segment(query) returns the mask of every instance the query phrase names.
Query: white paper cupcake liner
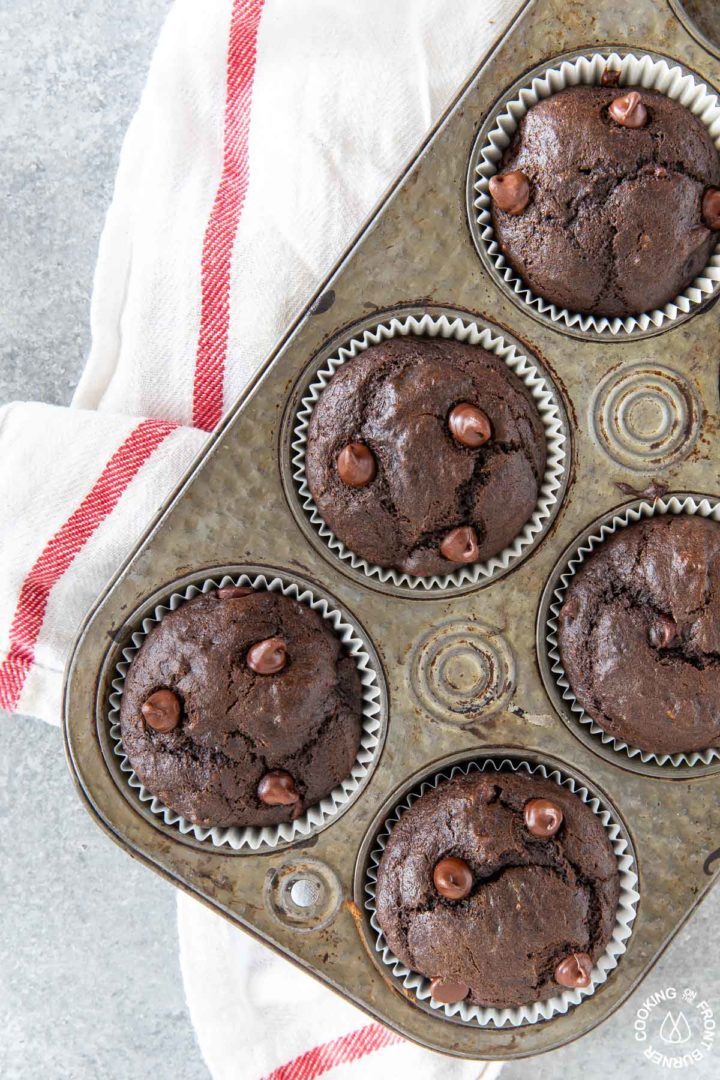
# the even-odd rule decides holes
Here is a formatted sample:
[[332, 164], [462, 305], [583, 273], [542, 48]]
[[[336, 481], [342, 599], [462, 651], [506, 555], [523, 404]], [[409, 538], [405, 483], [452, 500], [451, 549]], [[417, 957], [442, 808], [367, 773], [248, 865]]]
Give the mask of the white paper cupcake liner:
[[600, 546], [613, 533], [642, 519], [665, 514], [681, 514], [698, 515], [720, 521], [720, 501], [714, 498], [696, 498], [690, 495], [670, 494], [652, 501], [645, 501], [611, 515], [592, 533], [578, 545], [561, 576], [550, 603], [546, 629], [546, 643], [551, 672], [573, 717], [606, 746], [631, 758], [637, 758], [643, 763], [669, 767], [706, 765], [720, 759], [720, 747], [690, 753], [658, 754], [639, 749], [608, 733], [584, 710], [575, 697], [562, 664], [558, 640], [558, 619], [568, 586], [586, 558]]
[[[167, 825], [176, 827], [180, 834], [217, 847], [227, 846], [236, 851], [247, 849], [255, 852], [306, 839], [315, 833], [349, 801], [368, 779], [381, 745], [384, 729], [379, 678], [358, 628], [328, 602], [305, 586], [269, 573], [234, 577], [221, 572], [217, 577], [204, 580], [172, 595], [142, 622], [142, 628], [131, 635], [131, 645], [123, 650], [123, 660], [118, 663], [110, 694], [108, 721], [113, 753], [120, 759], [120, 769], [137, 799]], [[359, 750], [350, 774], [323, 799], [294, 821], [263, 827], [202, 827], [191, 822], [165, 805], [160, 799], [145, 788], [130, 764], [121, 741], [120, 709], [125, 677], [132, 661], [147, 635], [166, 615], [188, 600], [215, 589], [234, 585], [248, 586], [254, 589], [280, 593], [308, 606], [322, 616], [345, 646], [346, 651], [356, 662], [362, 686], [362, 732]]]
[[[535, 362], [495, 331], [462, 316], [426, 315], [393, 316], [348, 339], [318, 370], [302, 396], [293, 427], [292, 444], [292, 464], [293, 478], [302, 507], [316, 533], [335, 556], [369, 578], [414, 590], [436, 590], [487, 582], [503, 573], [536, 544], [549, 527], [557, 511], [566, 480], [569, 435], [559, 397], [550, 379]], [[510, 545], [487, 561], [467, 566], [446, 575], [414, 576], [395, 569], [372, 564], [347, 548], [325, 523], [312, 497], [305, 472], [307, 434], [313, 409], [325, 388], [338, 368], [371, 346], [394, 337], [408, 335], [449, 338], [479, 346], [499, 357], [527, 387], [537, 408], [545, 431], [547, 443], [547, 461], [536, 508], [530, 520]]]
[[[488, 759], [457, 765], [422, 782], [407, 795], [386, 821], [369, 858], [365, 890], [368, 897], [364, 905], [370, 913], [370, 923], [376, 935], [375, 949], [400, 985], [437, 1013], [443, 1013], [448, 1018], [485, 1027], [519, 1026], [548, 1020], [578, 1004], [605, 982], [627, 948], [639, 898], [637, 873], [631, 847], [624, 830], [597, 796], [565, 773], [523, 761], [504, 759]], [[620, 893], [612, 936], [604, 952], [593, 966], [591, 986], [565, 990], [547, 999], [516, 1008], [483, 1007], [462, 1002], [449, 1005], [436, 1002], [430, 994], [430, 979], [410, 969], [392, 953], [377, 921], [375, 902], [378, 866], [391, 832], [404, 813], [420, 797], [443, 781], [475, 772], [516, 771], [552, 781], [568, 789], [590, 807], [602, 822], [616, 855], [620, 879]]]
[[468, 198], [470, 225], [475, 243], [490, 269], [499, 275], [516, 297], [550, 322], [575, 330], [609, 336], [645, 332], [687, 316], [720, 289], [720, 243], [715, 249], [705, 269], [686, 290], [662, 308], [622, 319], [584, 314], [561, 308], [534, 294], [507, 261], [495, 237], [492, 220], [489, 180], [498, 171], [504, 154], [525, 114], [537, 102], [573, 85], [599, 85], [604, 70], [620, 71], [619, 86], [639, 86], [661, 92], [684, 106], [704, 123], [720, 152], [720, 103], [716, 95], [695, 75], [672, 61], [629, 52], [591, 53], [561, 62], [556, 66], [545, 65], [509, 100], [504, 100], [483, 127], [471, 155]]

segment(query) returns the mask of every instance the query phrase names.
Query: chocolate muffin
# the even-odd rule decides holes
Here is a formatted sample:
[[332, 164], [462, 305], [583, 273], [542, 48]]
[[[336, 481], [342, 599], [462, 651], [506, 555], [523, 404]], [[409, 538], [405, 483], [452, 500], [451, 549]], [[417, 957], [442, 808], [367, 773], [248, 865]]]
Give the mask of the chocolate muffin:
[[568, 587], [559, 617], [558, 638], [562, 663], [574, 695], [581, 706], [603, 729], [632, 746], [649, 752], [673, 754], [720, 746], [720, 525], [711, 519], [685, 515], [658, 515], [617, 531], [588, 558]]
[[527, 389], [499, 358], [479, 347], [450, 340], [411, 337], [395, 338], [368, 349], [338, 369], [313, 410], [308, 434], [306, 468], [308, 486], [324, 520], [348, 549], [372, 563], [420, 576], [450, 573], [463, 564], [486, 560], [510, 544], [529, 520], [536, 507], [546, 463], [546, 440], [542, 421]]
[[660, 308], [680, 294], [707, 265], [720, 228], [720, 158], [706, 126], [683, 106], [660, 93], [647, 89], [612, 86], [575, 86], [540, 101], [527, 112], [490, 185], [494, 231], [506, 259], [535, 294], [568, 310], [610, 317], [624, 317]]
[[430, 979], [433, 999], [447, 1004], [463, 1000], [471, 1004], [503, 1008], [524, 1005], [561, 993], [566, 988], [590, 985], [590, 971], [611, 938], [619, 895], [618, 863], [602, 823], [578, 797], [556, 783], [521, 773], [474, 773], [443, 782], [417, 800], [393, 828], [379, 866], [376, 896], [377, 920], [393, 953], [408, 967]]
[[325, 796], [350, 773], [360, 744], [362, 699], [358, 669], [323, 619], [312, 609], [278, 593], [231, 588], [196, 597], [169, 614], [149, 633], [126, 675], [120, 710], [121, 739], [131, 765], [146, 788], [176, 812], [202, 826], [267, 826], [293, 819]]

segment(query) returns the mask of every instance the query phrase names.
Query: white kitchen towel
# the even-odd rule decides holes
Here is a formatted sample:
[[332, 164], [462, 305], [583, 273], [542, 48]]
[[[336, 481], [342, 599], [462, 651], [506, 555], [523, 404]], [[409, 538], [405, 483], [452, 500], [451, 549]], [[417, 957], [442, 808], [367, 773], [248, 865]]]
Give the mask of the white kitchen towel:
[[303, 972], [282, 961], [265, 947], [250, 944], [245, 936], [196, 901], [180, 893], [178, 907], [181, 964], [188, 1003], [202, 1051], [213, 1077], [223, 1080], [304, 1080], [366, 1077], [375, 1080], [492, 1080], [503, 1067], [498, 1063], [464, 1062], [422, 1049], [375, 1022]]
[[[134, 542], [284, 328], [322, 279], [439, 113], [521, 3], [510, 0], [176, 0], [164, 26], [141, 102], [123, 146], [113, 198], [101, 240], [91, 311], [92, 349], [71, 409], [13, 403], [0, 411], [0, 546], [5, 558], [0, 588], [0, 707], [59, 721], [62, 671], [81, 617]], [[194, 902], [180, 895], [181, 952], [189, 1004], [201, 1046], [216, 1080], [292, 1080], [359, 1075], [478, 1077], [481, 1067], [420, 1051], [377, 1025]]]

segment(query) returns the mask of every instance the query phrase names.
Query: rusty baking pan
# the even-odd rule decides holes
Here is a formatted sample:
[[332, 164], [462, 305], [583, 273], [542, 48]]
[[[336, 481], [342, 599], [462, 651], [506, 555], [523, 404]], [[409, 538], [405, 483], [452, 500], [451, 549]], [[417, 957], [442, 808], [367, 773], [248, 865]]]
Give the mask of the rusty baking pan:
[[[95, 820], [128, 852], [315, 976], [377, 1019], [428, 1048], [467, 1058], [509, 1058], [533, 1055], [576, 1039], [609, 1016], [639, 983], [712, 883], [720, 840], [719, 768], [715, 758], [670, 768], [612, 749], [579, 722], [559, 690], [547, 639], [554, 592], [566, 560], [597, 522], [641, 509], [657, 511], [660, 491], [716, 514], [718, 490], [718, 291], [711, 289], [677, 317], [627, 330], [566, 325], [529, 306], [502, 279], [484, 253], [474, 214], [478, 157], [484, 133], [518, 85], [557, 64], [597, 53], [667, 58], [716, 93], [720, 78], [717, 40], [712, 41], [712, 4], [681, 7], [672, 0], [530, 1], [475, 72], [311, 302], [255, 377], [97, 603], [83, 627], [66, 674], [64, 727], [68, 759], [79, 793]], [[637, 872], [639, 900], [626, 949], [602, 986], [576, 1006], [544, 1022], [502, 1027], [447, 1019], [405, 990], [381, 962], [365, 903], [368, 862], [384, 817], [419, 779], [456, 763], [505, 759], [553, 768], [582, 785], [613, 813]], [[111, 735], [113, 680], [135, 633], [169, 598], [214, 578], [272, 578], [326, 603], [362, 641], [372, 673], [375, 740], [367, 773], [351, 796], [303, 836], [273, 847], [219, 844], [162, 816], [129, 784]], [[343, 556], [316, 523], [300, 488], [297, 418], [314, 377], [343, 344], [394, 319], [417, 328], [475, 326], [529, 358], [549, 387], [563, 450], [551, 507], [521, 553], [482, 576], [425, 588], [379, 575]]]

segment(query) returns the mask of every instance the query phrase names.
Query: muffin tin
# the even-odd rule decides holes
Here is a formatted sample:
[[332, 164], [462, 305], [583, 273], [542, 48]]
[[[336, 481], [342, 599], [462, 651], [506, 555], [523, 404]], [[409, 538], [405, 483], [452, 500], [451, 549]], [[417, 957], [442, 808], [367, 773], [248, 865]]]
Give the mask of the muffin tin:
[[[570, 554], [600, 519], [649, 500], [665, 489], [705, 497], [717, 496], [719, 321], [711, 298], [686, 319], [647, 334], [606, 339], [542, 321], [517, 304], [478, 257], [470, 232], [466, 196], [472, 146], [495, 105], [528, 71], [571, 54], [628, 49], [663, 56], [693, 71], [715, 92], [720, 82], [719, 55], [670, 0], [529, 1], [469, 82], [310, 303], [230, 413], [86, 620], [67, 670], [64, 726], [68, 758], [79, 792], [95, 820], [127, 851], [308, 971], [389, 1027], [435, 1050], [467, 1058], [512, 1058], [536, 1054], [575, 1039], [605, 1019], [637, 985], [710, 886], [720, 863], [720, 764], [678, 768], [639, 763], [587, 734], [565, 709], [547, 657], [546, 624], [551, 596]], [[418, 318], [464, 317], [513, 342], [547, 374], [564, 406], [569, 425], [567, 483], [557, 514], [536, 543], [491, 580], [414, 590], [355, 570], [318, 536], [293, 481], [292, 433], [299, 402], [319, 364], [346, 340], [400, 312]], [[212, 577], [272, 576], [310, 588], [360, 632], [378, 673], [381, 745], [362, 789], [307, 837], [255, 851], [218, 845], [154, 814], [127, 782], [109, 738], [110, 693], [123, 651], [159, 605]], [[596, 992], [568, 1011], [539, 1023], [486, 1027], [438, 1014], [398, 986], [378, 956], [365, 904], [368, 862], [386, 820], [410, 788], [453, 764], [505, 757], [557, 771], [583, 785], [608, 808], [628, 839], [639, 877], [637, 913], [624, 955]]]

